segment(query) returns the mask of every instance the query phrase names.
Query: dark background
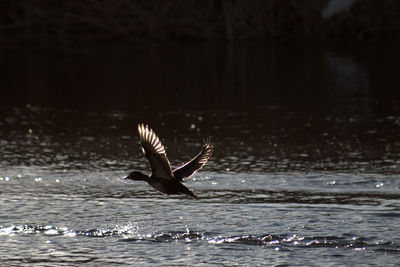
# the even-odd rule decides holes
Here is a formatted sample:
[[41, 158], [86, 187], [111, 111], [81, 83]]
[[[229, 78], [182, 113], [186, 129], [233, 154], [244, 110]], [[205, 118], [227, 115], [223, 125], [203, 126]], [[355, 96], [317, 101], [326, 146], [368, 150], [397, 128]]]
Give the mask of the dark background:
[[3, 107], [27, 104], [97, 110], [122, 109], [134, 112], [155, 109], [159, 111], [222, 109], [246, 110], [273, 105], [291, 106], [295, 109], [320, 111], [328, 109], [353, 106], [396, 112], [399, 98], [398, 74], [400, 23], [400, 3], [395, 0], [374, 1], [370, 0], [349, 1], [348, 7], [336, 8], [339, 1], [279, 1], [224, 1], [220, 0], [200, 1], [133, 1], [129, 0], [95, 1], [32, 0], [28, 1], [0, 1], [0, 74], [1, 102]]
[[[371, 0], [326, 1], [314, 0], [309, 1], [289, 0], [254, 1], [234, 0], [211, 0], [207, 1], [195, 0], [178, 1], [116, 0], [104, 1], [88, 0], [78, 1], [44, 0], [18, 1], [4, 0], [0, 2], [0, 36], [4, 45], [49, 46], [62, 46], [70, 49], [103, 47], [112, 44], [127, 44], [174, 40], [209, 41], [222, 41], [265, 40], [278, 39], [300, 44], [311, 39], [319, 40], [323, 39], [343, 42], [366, 41], [398, 40], [400, 31], [399, 4], [396, 0], [375, 1]], [[344, 2], [350, 3], [347, 5], [340, 4]]]

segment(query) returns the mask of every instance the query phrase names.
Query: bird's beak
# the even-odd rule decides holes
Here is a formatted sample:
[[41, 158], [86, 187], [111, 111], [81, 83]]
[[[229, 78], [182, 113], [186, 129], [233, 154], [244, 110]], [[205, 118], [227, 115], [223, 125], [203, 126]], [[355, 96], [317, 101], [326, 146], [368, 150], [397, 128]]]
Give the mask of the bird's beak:
[[128, 179], [128, 177], [129, 175], [125, 176], [124, 175], [123, 179]]

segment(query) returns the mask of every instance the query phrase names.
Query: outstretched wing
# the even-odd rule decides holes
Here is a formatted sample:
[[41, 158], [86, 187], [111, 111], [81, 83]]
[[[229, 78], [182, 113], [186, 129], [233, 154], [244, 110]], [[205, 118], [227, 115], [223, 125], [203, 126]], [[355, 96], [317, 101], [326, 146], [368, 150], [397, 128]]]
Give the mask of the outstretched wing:
[[148, 127], [148, 125], [140, 124], [139, 123], [138, 128], [139, 137], [142, 145], [142, 151], [145, 157], [149, 160], [153, 175], [158, 178], [173, 180], [173, 174], [168, 160], [166, 154], [164, 147], [158, 137], [153, 130]]
[[204, 142], [202, 150], [197, 156], [188, 162], [174, 170], [173, 173], [176, 179], [183, 181], [184, 178], [188, 178], [190, 177], [203, 167], [208, 160], [211, 156], [213, 151], [213, 145], [209, 139], [205, 139]]

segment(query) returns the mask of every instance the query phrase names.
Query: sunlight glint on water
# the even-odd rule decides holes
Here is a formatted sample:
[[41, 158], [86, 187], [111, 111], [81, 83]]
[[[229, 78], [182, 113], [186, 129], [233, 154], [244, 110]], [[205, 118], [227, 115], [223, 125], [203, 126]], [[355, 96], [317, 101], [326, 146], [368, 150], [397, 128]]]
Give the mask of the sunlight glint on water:
[[[262, 265], [266, 263], [291, 264], [294, 257], [300, 266], [312, 262], [336, 264], [375, 262], [385, 265], [396, 264], [400, 252], [399, 223], [400, 201], [398, 148], [394, 145], [391, 151], [379, 148], [396, 137], [392, 132], [371, 132], [365, 129], [365, 136], [359, 135], [356, 140], [341, 134], [329, 121], [322, 131], [294, 126], [282, 136], [280, 123], [269, 125], [264, 124], [275, 111], [286, 112], [276, 107], [261, 115], [236, 113], [228, 116], [225, 124], [218, 123], [223, 115], [216, 112], [188, 115], [180, 125], [175, 124], [178, 114], [163, 118], [166, 126], [156, 122], [153, 126], [159, 134], [174, 167], [188, 160], [199, 151], [202, 137], [212, 136], [216, 145], [215, 154], [204, 168], [185, 184], [198, 195], [199, 199], [161, 195], [144, 183], [123, 180], [122, 177], [134, 169], [149, 171], [147, 160], [141, 156], [135, 131], [137, 118], [127, 114], [112, 116], [101, 114], [79, 114], [72, 111], [43, 111], [36, 113], [29, 110], [31, 118], [19, 128], [2, 129], [0, 141], [4, 152], [1, 156], [0, 191], [0, 230], [1, 264], [13, 262], [19, 265], [31, 265], [41, 261], [53, 265], [102, 264], [169, 264], [173, 265], [244, 264], [252, 263]], [[66, 125], [46, 126], [47, 112], [64, 118]], [[299, 115], [293, 121], [289, 118], [284, 124], [291, 125], [317, 123]], [[258, 123], [243, 124], [243, 131], [236, 131], [238, 124], [254, 117]], [[340, 124], [346, 129], [354, 130], [354, 121]], [[391, 125], [396, 120], [383, 118], [384, 123]], [[69, 128], [72, 121], [78, 126], [76, 131]], [[313, 143], [301, 142], [306, 138], [314, 139]], [[372, 144], [368, 141], [372, 134], [376, 142]], [[192, 122], [199, 131], [191, 129]], [[35, 127], [42, 129], [39, 134]], [[19, 121], [16, 117], [9, 121]]]

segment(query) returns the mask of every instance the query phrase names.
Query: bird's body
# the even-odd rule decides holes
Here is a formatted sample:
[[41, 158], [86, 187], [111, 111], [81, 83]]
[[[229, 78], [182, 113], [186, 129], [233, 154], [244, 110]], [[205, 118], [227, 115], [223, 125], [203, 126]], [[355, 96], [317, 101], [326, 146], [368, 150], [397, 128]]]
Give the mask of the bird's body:
[[149, 176], [138, 171], [134, 171], [124, 178], [125, 179], [147, 181], [150, 186], [159, 191], [166, 194], [184, 194], [188, 196], [195, 197], [194, 193], [181, 183], [185, 179], [191, 177], [196, 172], [201, 169], [211, 156], [213, 149], [212, 143], [207, 138], [204, 142], [202, 150], [195, 158], [173, 171], [172, 170], [163, 145], [153, 130], [146, 125], [140, 124], [138, 128], [139, 137], [141, 142], [143, 155], [148, 159], [153, 173]]

